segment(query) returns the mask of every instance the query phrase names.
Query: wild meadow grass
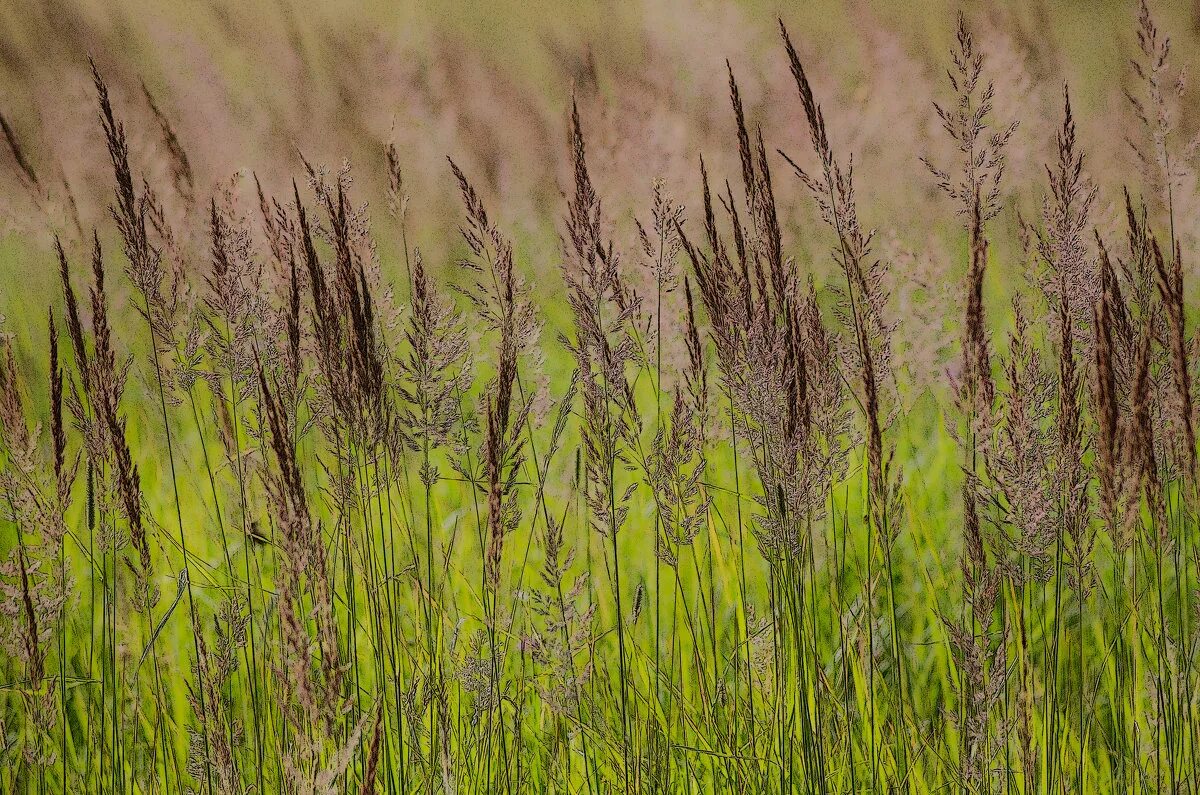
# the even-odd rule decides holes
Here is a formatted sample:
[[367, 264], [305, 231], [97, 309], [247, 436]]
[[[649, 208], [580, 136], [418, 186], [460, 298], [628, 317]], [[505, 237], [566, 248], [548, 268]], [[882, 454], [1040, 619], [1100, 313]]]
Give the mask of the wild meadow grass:
[[[910, 153], [964, 245], [953, 327], [954, 361], [937, 383], [906, 384], [895, 296], [909, 277], [859, 218], [872, 196], [806, 72], [804, 39], [780, 23], [778, 54], [802, 148], [775, 148], [745, 111], [735, 59], [727, 69], [734, 174], [716, 174], [697, 156], [699, 206], [684, 208], [658, 179], [629, 230], [607, 208], [590, 167], [586, 113], [571, 103], [557, 262], [532, 267], [472, 173], [449, 159], [444, 173], [461, 195], [460, 258], [435, 265], [422, 256], [398, 146], [381, 149], [383, 196], [362, 196], [347, 165], [332, 171], [303, 159], [290, 190], [273, 195], [250, 173], [203, 194], [171, 122], [146, 91], [170, 165], [167, 175], [138, 172], [121, 108], [93, 63], [93, 98], [112, 176], [108, 216], [100, 229], [84, 228], [68, 188], [2, 125], [14, 174], [55, 239], [36, 267], [57, 272], [58, 294], [18, 296], [22, 325], [47, 328], [37, 341], [0, 337], [0, 790], [16, 793], [908, 792], [937, 793], [1195, 792], [1198, 760], [1197, 354], [1189, 254], [1178, 236], [1175, 196], [1193, 152], [1178, 127], [1182, 85], [1165, 35], [1140, 5], [1129, 95], [1140, 182], [1118, 191], [1119, 231], [1095, 216], [1106, 164], [1090, 162], [1064, 85], [1036, 217], [1018, 217], [1015, 240], [998, 247], [1016, 119], [1001, 118], [992, 71], [963, 16], [929, 117], [950, 143], [943, 151]], [[1022, 282], [1009, 312], [989, 312], [995, 250], [1017, 252]], [[803, 229], [805, 257], [776, 196], [800, 191], [820, 222]]]

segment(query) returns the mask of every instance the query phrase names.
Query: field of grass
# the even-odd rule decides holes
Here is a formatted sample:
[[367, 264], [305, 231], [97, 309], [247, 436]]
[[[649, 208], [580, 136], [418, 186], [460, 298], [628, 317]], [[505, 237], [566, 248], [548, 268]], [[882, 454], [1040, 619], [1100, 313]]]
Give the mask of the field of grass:
[[[471, 5], [439, 14], [404, 5], [408, 47], [437, 55], [415, 70], [388, 61], [360, 31], [384, 11], [261, 9], [262, 51], [213, 47], [189, 94], [177, 70], [149, 68], [141, 86], [109, 71], [170, 60], [162, 40], [245, 38], [242, 12], [144, 10], [138, 25], [79, 2], [56, 42], [46, 13], [22, 16], [0, 50], [5, 85], [42, 86], [65, 67], [33, 64], [33, 46], [89, 48], [86, 147], [50, 99], [3, 105], [3, 234], [0, 244], [0, 793], [852, 793], [1195, 793], [1200, 785], [1200, 491], [1194, 134], [1200, 119], [1178, 65], [1197, 49], [1189, 28], [1174, 49], [1154, 7], [1023, 7], [998, 24], [926, 3], [903, 15], [816, 3], [800, 24], [751, 3], [730, 17], [709, 6], [613, 11], [611, 25], [658, 43], [597, 42], [598, 61], [565, 43], [602, 27], [605, 11], [587, 6], [572, 27], [525, 8], [489, 29]], [[306, 100], [256, 71], [278, 46], [280, 61], [321, 88]], [[694, 48], [683, 64], [667, 31], [690, 28], [740, 52]], [[379, 129], [385, 75], [420, 89]], [[242, 98], [172, 108], [213, 88], [218, 73], [244, 89]], [[1040, 25], [1050, 47], [1037, 62], [1015, 58]], [[854, 41], [852, 58], [812, 57], [823, 41]], [[895, 42], [938, 50], [927, 69]], [[1118, 26], [1126, 49], [1086, 47]], [[125, 60], [108, 52], [124, 30], [131, 38]], [[504, 50], [511, 35], [537, 57]]]

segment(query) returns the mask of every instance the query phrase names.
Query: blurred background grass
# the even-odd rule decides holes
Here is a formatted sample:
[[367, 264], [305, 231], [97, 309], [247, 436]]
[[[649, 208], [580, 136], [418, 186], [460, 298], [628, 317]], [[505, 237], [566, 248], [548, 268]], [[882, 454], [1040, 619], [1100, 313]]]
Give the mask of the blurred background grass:
[[[87, 57], [91, 54], [108, 81], [128, 128], [136, 164], [154, 185], [169, 177], [168, 151], [149, 102], [162, 109], [187, 153], [199, 204], [233, 181], [244, 191], [253, 172], [269, 194], [281, 194], [303, 173], [302, 159], [334, 169], [351, 163], [359, 200], [374, 204], [384, 271], [397, 276], [399, 235], [384, 226], [384, 144], [396, 143], [410, 196], [410, 241], [442, 273], [460, 251], [458, 197], [445, 157], [463, 166], [517, 242], [522, 268], [547, 277], [538, 286], [557, 291], [558, 237], [566, 172], [566, 117], [572, 93], [580, 100], [594, 170], [619, 242], [636, 251], [634, 217], [646, 217], [655, 176], [690, 209], [699, 206], [697, 165], [703, 154], [715, 179], [735, 178], [738, 173], [727, 94], [726, 59], [739, 80], [751, 122], [761, 125], [769, 146], [804, 156], [809, 148], [778, 37], [776, 18], [787, 23], [811, 70], [838, 148], [854, 155], [862, 215], [878, 233], [877, 252], [894, 262], [902, 367], [917, 390], [941, 376], [964, 258], [961, 226], [917, 157], [951, 158], [930, 102], [949, 97], [944, 74], [957, 12], [966, 14], [997, 82], [997, 119], [1022, 122], [1012, 145], [988, 294], [1003, 314], [1022, 262], [1015, 243], [1017, 211], [1037, 217], [1061, 111], [1060, 81], [1070, 84], [1084, 148], [1099, 172], [1098, 227], [1116, 230], [1122, 186], [1137, 183], [1137, 170], [1123, 136], [1133, 121], [1123, 96], [1136, 47], [1134, 2], [749, 2], [733, 4], [687, 0], [587, 3], [513, 2], [205, 2], [11, 0], [0, 7], [0, 110], [52, 198], [39, 209], [22, 188], [10, 151], [0, 151], [0, 313], [8, 317], [6, 328], [41, 349], [43, 319], [27, 310], [32, 297], [45, 304], [56, 291], [49, 232], [76, 239], [105, 224], [109, 168], [98, 125]], [[777, 191], [789, 228], [789, 252], [819, 279], [831, 265], [824, 237], [808, 231], [814, 219], [808, 199], [777, 157]], [[1200, 3], [1154, 3], [1158, 26], [1172, 36], [1174, 62], [1188, 64], [1200, 53]], [[1197, 91], [1189, 85], [1183, 94], [1181, 128], [1196, 128]], [[1196, 239], [1190, 197], [1180, 197], [1184, 249]]]

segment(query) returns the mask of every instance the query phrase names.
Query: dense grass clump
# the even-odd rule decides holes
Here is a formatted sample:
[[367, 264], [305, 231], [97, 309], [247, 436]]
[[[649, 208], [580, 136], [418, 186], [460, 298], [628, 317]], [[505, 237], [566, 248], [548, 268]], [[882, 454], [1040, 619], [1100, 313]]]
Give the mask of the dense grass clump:
[[[1178, 87], [1166, 40], [1143, 4], [1130, 92], [1142, 183], [1117, 193], [1124, 219], [1102, 222], [1066, 86], [1037, 218], [1017, 218], [1020, 285], [1010, 313], [992, 317], [988, 273], [1008, 193], [1005, 170], [1020, 121], [1000, 117], [983, 50], [960, 17], [945, 92], [929, 109], [953, 153], [921, 153], [939, 209], [962, 233], [956, 364], [906, 401], [894, 296], [908, 275], [877, 246], [858, 209], [872, 198], [824, 113], [797, 44], [781, 22], [779, 58], [790, 72], [804, 151], [775, 151], [748, 117], [732, 65], [727, 82], [739, 178], [719, 179], [698, 159], [699, 210], [686, 211], [659, 179], [625, 246], [590, 170], [583, 114], [571, 105], [558, 270], [530, 267], [466, 169], [445, 167], [463, 200], [461, 260], [434, 268], [414, 245], [400, 150], [383, 150], [384, 211], [372, 219], [345, 166], [332, 174], [300, 157], [303, 177], [278, 196], [245, 177], [203, 196], [172, 123], [150, 99], [169, 157], [167, 177], [138, 174], [121, 112], [95, 64], [92, 79], [113, 182], [108, 223], [89, 231], [5, 122], [3, 133], [34, 206], [63, 208], [52, 254], [62, 291], [49, 302], [46, 351], [0, 336], [0, 790], [17, 793], [650, 792], [1193, 792], [1200, 784], [1198, 475], [1195, 393], [1200, 354], [1174, 197], [1190, 147], [1175, 147]], [[776, 194], [795, 188], [816, 209], [801, 256]], [[33, 295], [20, 298], [27, 319], [43, 312]]]

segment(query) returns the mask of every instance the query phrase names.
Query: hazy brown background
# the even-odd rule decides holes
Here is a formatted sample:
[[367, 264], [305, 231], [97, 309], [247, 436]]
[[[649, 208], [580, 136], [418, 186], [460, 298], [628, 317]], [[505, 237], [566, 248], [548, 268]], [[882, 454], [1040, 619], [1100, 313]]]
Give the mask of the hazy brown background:
[[[854, 154], [862, 216], [879, 234], [878, 252], [895, 260], [897, 314], [912, 319], [911, 346], [936, 346], [962, 259], [958, 221], [917, 158], [924, 153], [944, 162], [952, 158], [930, 103], [950, 97], [944, 74], [957, 13], [961, 8], [988, 56], [987, 72], [997, 81], [997, 120], [1022, 122], [1009, 151], [1006, 206], [995, 241], [997, 294], [1003, 296], [1015, 238], [1015, 210], [1038, 214], [1066, 80], [1072, 89], [1082, 144], [1101, 192], [1094, 221], [1105, 231], [1127, 183], [1136, 191], [1138, 175], [1123, 136], [1134, 127], [1122, 90], [1131, 85], [1127, 60], [1136, 53], [1135, 2], [911, 3], [751, 2], [738, 5], [680, 0], [586, 4], [531, 2], [392, 3], [306, 2], [202, 2], [11, 0], [0, 5], [0, 106], [44, 182], [64, 181], [77, 198], [85, 227], [99, 221], [109, 178], [86, 60], [90, 52], [106, 76], [129, 129], [135, 159], [153, 183], [169, 179], [163, 138], [140, 87], [143, 81], [189, 154], [199, 203], [237, 174], [257, 173], [269, 193], [287, 190], [302, 168], [299, 155], [336, 169], [348, 158], [363, 199], [382, 207], [383, 145], [394, 140], [409, 184], [414, 240], [436, 264], [456, 251], [457, 197], [445, 158], [451, 156], [464, 167], [517, 240], [524, 267], [551, 274], [558, 261], [554, 234], [562, 211], [566, 114], [572, 92], [579, 96], [594, 174], [618, 222], [617, 239], [633, 242], [632, 216], [647, 214], [652, 180], [657, 175], [691, 209], [697, 205], [700, 154], [717, 180], [737, 175], [727, 93], [726, 58], [739, 79], [751, 121], [762, 126], [769, 145], [804, 157], [809, 149], [775, 24], [782, 16], [808, 64], [839, 152]], [[0, 150], [0, 287], [48, 285], [47, 222], [24, 196], [5, 147]], [[811, 212], [803, 192], [777, 157], [777, 192], [791, 224], [789, 250], [818, 273], [828, 265], [826, 239], [808, 231]], [[1153, 2], [1160, 29], [1172, 37], [1175, 64], [1193, 63], [1200, 48], [1200, 8], [1193, 4]], [[1196, 242], [1192, 180], [1178, 201], [1185, 245]], [[1185, 133], [1197, 127], [1196, 87], [1186, 88], [1178, 121]], [[11, 290], [0, 301], [0, 312], [17, 313]]]

